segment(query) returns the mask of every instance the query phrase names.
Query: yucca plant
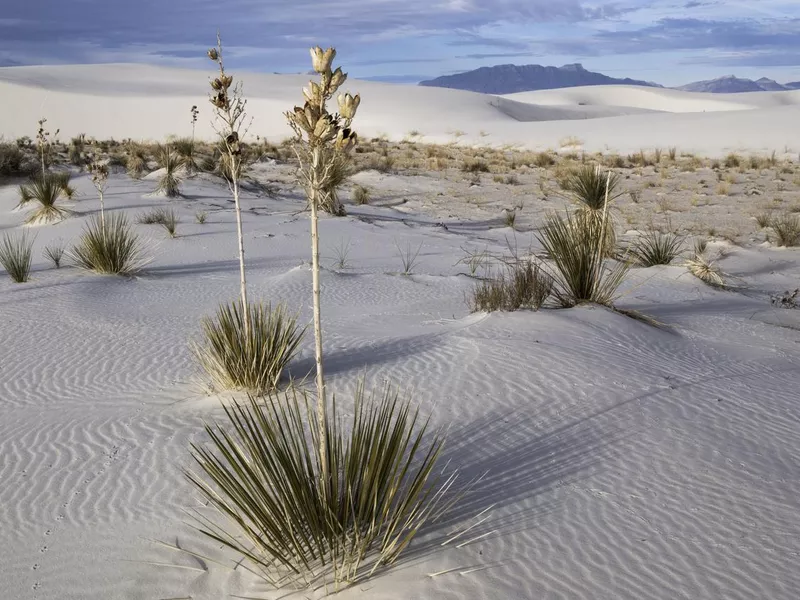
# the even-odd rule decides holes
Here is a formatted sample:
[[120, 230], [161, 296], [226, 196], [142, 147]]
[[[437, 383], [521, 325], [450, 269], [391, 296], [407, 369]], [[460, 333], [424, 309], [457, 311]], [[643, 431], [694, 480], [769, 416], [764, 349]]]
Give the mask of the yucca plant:
[[668, 265], [680, 255], [684, 240], [682, 236], [672, 232], [663, 232], [652, 229], [639, 235], [627, 251], [639, 265], [646, 267], [657, 265]]
[[570, 172], [561, 185], [579, 204], [579, 211], [598, 221], [603, 221], [606, 225], [606, 231], [604, 237], [604, 253], [609, 256], [613, 255], [616, 244], [615, 221], [613, 215], [610, 211], [610, 203], [624, 193], [618, 189], [621, 181], [620, 176], [612, 171], [604, 172], [599, 165], [594, 166], [587, 164]]
[[176, 212], [172, 209], [168, 209], [163, 212], [161, 219], [157, 223], [162, 226], [172, 238], [176, 237], [177, 226], [179, 222], [179, 219]]
[[184, 164], [184, 160], [173, 147], [169, 145], [159, 146], [157, 153], [157, 161], [163, 172], [159, 177], [157, 184], [156, 192], [164, 195], [169, 198], [174, 198], [180, 196], [180, 186]]
[[104, 226], [100, 219], [92, 216], [78, 242], [67, 254], [78, 267], [98, 273], [105, 274], [133, 275], [142, 269], [147, 262], [144, 253], [144, 247], [139, 238], [133, 231], [123, 213], [116, 213], [107, 218]]
[[57, 240], [43, 249], [43, 257], [51, 262], [56, 269], [60, 268], [62, 259], [65, 253], [66, 247], [62, 240]]
[[241, 301], [220, 305], [215, 318], [204, 318], [202, 322], [203, 332], [202, 342], [192, 343], [192, 350], [198, 362], [209, 377], [213, 388], [217, 390], [244, 390], [261, 395], [276, 389], [283, 370], [296, 353], [305, 331], [298, 328], [295, 317], [289, 316], [283, 304], [273, 310], [270, 305], [252, 304], [248, 305], [248, 318], [245, 322]]
[[[334, 398], [323, 429], [315, 425], [313, 401], [294, 389], [283, 398], [271, 395], [261, 404], [251, 397], [246, 404], [235, 403], [225, 409], [228, 421], [224, 426], [206, 426], [209, 446], [192, 445], [198, 471], [187, 471], [187, 476], [226, 522], [196, 511], [198, 529], [249, 562], [252, 570], [276, 587], [335, 583], [334, 587], [356, 583], [393, 564], [423, 526], [437, 520], [459, 496], [447, 494], [458, 475], [442, 476], [434, 470], [444, 443], [440, 431], [427, 436], [429, 424], [387, 385], [379, 402], [364, 398], [363, 384], [355, 392], [352, 427], [344, 427]], [[323, 437], [329, 449], [323, 466], [318, 449]]]
[[540, 242], [555, 266], [555, 270], [553, 294], [562, 307], [568, 307], [587, 302], [610, 306], [616, 298], [616, 292], [629, 270], [629, 265], [623, 261], [611, 266], [606, 265], [605, 255], [607, 228], [605, 221], [583, 211], [578, 211], [561, 217], [552, 215], [537, 235]]
[[197, 159], [195, 143], [193, 138], [177, 138], [172, 143], [176, 152], [181, 160], [183, 165], [190, 174], [199, 170]]
[[0, 245], [0, 263], [14, 282], [21, 283], [28, 281], [30, 271], [32, 262], [32, 251], [34, 240], [27, 232], [23, 232], [19, 235], [14, 237], [10, 234], [5, 234]]
[[26, 219], [26, 223], [51, 223], [61, 221], [71, 212], [57, 205], [58, 201], [65, 196], [65, 177], [60, 174], [46, 171], [42, 174], [37, 174], [31, 177], [29, 183], [21, 185], [19, 189], [19, 206], [23, 206], [31, 202], [37, 202], [38, 206], [34, 209]]
[[725, 287], [725, 282], [724, 275], [717, 263], [717, 258], [709, 257], [705, 253], [694, 252], [691, 257], [687, 259], [684, 265], [690, 273], [705, 283], [713, 287]]

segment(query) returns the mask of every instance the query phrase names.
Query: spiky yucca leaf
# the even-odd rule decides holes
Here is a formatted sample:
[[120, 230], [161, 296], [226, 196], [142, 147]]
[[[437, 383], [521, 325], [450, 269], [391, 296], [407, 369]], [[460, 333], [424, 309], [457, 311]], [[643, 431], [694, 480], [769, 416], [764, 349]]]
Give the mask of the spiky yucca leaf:
[[680, 255], [684, 238], [672, 232], [664, 233], [654, 229], [641, 234], [629, 248], [629, 252], [638, 264], [647, 267], [658, 265], [668, 265]]
[[606, 189], [608, 183], [608, 201], [611, 202], [622, 194], [618, 189], [621, 179], [617, 173], [611, 172], [605, 172], [599, 166], [585, 165], [571, 172], [565, 179], [563, 186], [566, 191], [570, 192], [573, 198], [592, 211], [603, 211], [606, 201]]
[[68, 172], [66, 178], [60, 173], [48, 172], [44, 173], [38, 173], [31, 177], [30, 182], [19, 187], [20, 205], [23, 206], [34, 201], [39, 204], [26, 219], [26, 223], [51, 223], [60, 221], [69, 215], [69, 211], [56, 204], [61, 198], [66, 196], [65, 189], [70, 189], [68, 184], [69, 178]]
[[580, 210], [571, 214], [567, 213], [563, 218], [556, 215], [550, 217], [537, 236], [549, 256], [555, 264], [556, 273], [553, 295], [563, 307], [569, 307], [586, 302], [590, 302], [610, 306], [616, 298], [616, 292], [629, 270], [629, 265], [623, 262], [606, 267], [605, 252], [607, 227], [603, 220]]
[[215, 318], [204, 318], [202, 322], [203, 340], [192, 345], [192, 350], [200, 365], [209, 377], [214, 388], [220, 390], [245, 390], [257, 394], [267, 393], [276, 388], [283, 370], [295, 354], [306, 329], [298, 329], [295, 317], [288, 315], [283, 304], [273, 310], [270, 305], [250, 303], [248, 307], [249, 315], [249, 328], [245, 328], [241, 301], [236, 301], [220, 305]]
[[144, 253], [144, 248], [139, 238], [133, 231], [123, 213], [117, 213], [106, 216], [105, 226], [96, 215], [91, 218], [78, 242], [67, 254], [78, 267], [99, 273], [107, 274], [131, 275], [141, 270], [147, 262]]
[[[439, 432], [427, 438], [428, 421], [421, 421], [417, 410], [387, 386], [378, 401], [365, 399], [361, 384], [355, 393], [352, 425], [344, 427], [334, 397], [322, 431], [318, 427], [314, 409], [305, 393], [287, 392], [285, 399], [270, 394], [261, 405], [251, 396], [248, 403], [225, 407], [228, 423], [205, 427], [211, 443], [206, 447], [192, 445], [193, 455], [199, 469], [186, 474], [217, 511], [227, 518], [225, 524], [198, 512], [199, 530], [250, 562], [256, 572], [273, 585], [315, 585], [315, 580], [332, 578], [336, 585], [357, 582], [394, 563], [424, 526], [440, 517], [459, 497], [445, 499], [456, 475], [443, 480], [434, 470], [444, 444]], [[325, 470], [320, 463], [320, 435], [325, 435], [328, 445]], [[331, 473], [325, 480], [321, 473]]]
[[32, 260], [32, 250], [34, 239], [30, 237], [28, 233], [25, 231], [16, 237], [9, 234], [5, 234], [0, 245], [0, 263], [4, 268], [12, 280], [17, 283], [22, 283], [28, 281]]

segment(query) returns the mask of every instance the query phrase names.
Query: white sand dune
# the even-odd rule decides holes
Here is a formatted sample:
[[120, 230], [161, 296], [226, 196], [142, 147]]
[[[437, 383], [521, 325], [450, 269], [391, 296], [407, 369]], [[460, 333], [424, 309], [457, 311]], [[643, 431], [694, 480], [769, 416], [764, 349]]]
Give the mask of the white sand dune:
[[[603, 86], [516, 94], [502, 97], [446, 89], [395, 85], [363, 81], [349, 81], [346, 89], [363, 93], [364, 101], [359, 117], [361, 133], [371, 136], [385, 134], [398, 140], [415, 129], [429, 142], [453, 141], [455, 132], [463, 132], [462, 143], [513, 144], [533, 149], [558, 148], [565, 137], [578, 137], [586, 150], [632, 152], [644, 148], [675, 146], [685, 151], [713, 154], [744, 150], [764, 152], [791, 150], [800, 136], [800, 91], [718, 96], [660, 89], [623, 86]], [[196, 103], [202, 110], [197, 134], [212, 137], [206, 94], [210, 72], [138, 65], [80, 65], [0, 68], [0, 94], [5, 104], [0, 116], [0, 129], [7, 138], [31, 134], [39, 117], [46, 116], [52, 129], [60, 128], [64, 137], [82, 133], [99, 138], [161, 139], [168, 134], [189, 135], [189, 107]], [[309, 78], [305, 75], [237, 74], [244, 81], [249, 110], [254, 119], [251, 132], [278, 141], [291, 133], [281, 114], [303, 99], [300, 90]]]
[[[665, 331], [599, 307], [506, 314], [469, 314], [463, 298], [474, 282], [458, 264], [464, 246], [503, 251], [510, 230], [454, 217], [441, 228], [429, 217], [402, 211], [377, 188], [372, 206], [348, 207], [349, 217], [321, 221], [323, 314], [327, 375], [345, 412], [360, 375], [376, 388], [386, 379], [415, 390], [414, 397], [436, 425], [450, 428], [446, 457], [469, 478], [486, 472], [486, 479], [395, 570], [339, 595], [343, 598], [539, 599], [797, 599], [800, 575], [800, 311], [772, 308], [768, 295], [795, 287], [800, 279], [800, 251], [736, 247], [721, 266], [737, 278], [735, 291], [709, 289], [677, 267], [634, 269], [619, 306], [639, 310], [673, 326]], [[53, 270], [40, 255], [56, 239], [74, 240], [100, 204], [86, 175], [77, 177], [76, 215], [58, 225], [36, 227], [33, 280], [21, 286], [0, 273], [0, 564], [1, 598], [48, 600], [276, 597], [245, 572], [173, 551], [153, 539], [221, 559], [220, 550], [186, 526], [183, 511], [198, 504], [180, 469], [190, 466], [188, 444], [203, 440], [202, 422], [222, 417], [218, 399], [203, 394], [187, 341], [199, 333], [199, 319], [239, 290], [234, 217], [226, 186], [202, 177], [185, 182], [184, 198], [168, 202], [181, 216], [176, 240], [154, 226], [135, 225], [139, 233], [153, 240], [151, 266], [136, 279], [94, 276], [69, 267]], [[47, 68], [2, 69], [0, 131], [9, 136], [28, 134], [40, 113], [66, 133], [161, 138], [188, 130], [189, 105], [202, 101], [204, 73], [139, 67]], [[555, 135], [608, 132], [602, 143], [625, 148], [641, 133], [630, 125], [673, 133], [685, 149], [695, 141], [714, 149], [724, 129], [742, 122], [775, 124], [778, 115], [797, 116], [797, 106], [686, 114], [646, 114], [540, 124], [512, 122], [480, 95], [425, 88], [400, 88], [359, 82], [369, 127], [444, 133], [449, 126], [497, 133], [547, 125]], [[272, 199], [246, 194], [244, 224], [251, 297], [285, 303], [307, 324], [311, 306], [307, 217], [296, 195]], [[255, 131], [271, 131], [305, 77], [247, 76]], [[155, 184], [113, 174], [106, 197], [107, 210], [134, 215], [168, 201], [149, 196]], [[460, 548], [427, 544], [492, 505], [491, 519], [471, 531], [479, 539]], [[0, 235], [24, 230], [14, 185], [0, 186]], [[741, 141], [756, 149], [797, 127], [788, 121], [779, 131], [740, 130]], [[420, 245], [419, 263], [411, 277], [402, 276], [397, 247]], [[313, 343], [308, 335], [290, 373], [301, 378], [313, 368]], [[349, 268], [333, 269], [337, 247], [350, 240]], [[596, 103], [620, 101], [599, 89]], [[206, 225], [193, 223], [198, 210], [209, 212]], [[458, 199], [439, 198], [459, 214]], [[683, 119], [683, 129], [668, 128], [671, 119]], [[116, 74], [97, 83], [92, 74]]]

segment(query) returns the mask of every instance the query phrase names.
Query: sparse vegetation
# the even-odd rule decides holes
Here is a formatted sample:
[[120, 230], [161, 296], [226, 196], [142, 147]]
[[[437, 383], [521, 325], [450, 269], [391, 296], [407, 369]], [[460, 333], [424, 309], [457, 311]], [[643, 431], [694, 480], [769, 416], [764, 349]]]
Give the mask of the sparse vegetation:
[[184, 160], [172, 146], [168, 145], [159, 146], [157, 153], [157, 161], [163, 172], [158, 179], [156, 193], [162, 194], [168, 198], [180, 197], [180, 186], [182, 178], [182, 170], [184, 166]]
[[205, 224], [207, 217], [207, 212], [205, 211], [198, 211], [195, 215], [195, 219], [196, 223], [201, 224]]
[[506, 266], [500, 276], [481, 280], [473, 289], [469, 302], [472, 312], [514, 311], [523, 308], [539, 310], [551, 294], [553, 287], [553, 280], [551, 276], [542, 270], [538, 263], [528, 260], [520, 260]]
[[45, 171], [32, 176], [28, 184], [21, 185], [19, 189], [19, 205], [23, 206], [30, 202], [35, 202], [39, 204], [28, 217], [25, 223], [52, 223], [62, 221], [70, 212], [57, 204], [60, 199], [67, 196], [65, 188], [71, 189], [68, 183], [69, 179], [69, 173], [65, 171], [66, 175]]
[[18, 235], [5, 234], [0, 245], [0, 263], [14, 283], [22, 283], [28, 281], [32, 262], [32, 251], [34, 240], [27, 232], [23, 232]]
[[369, 189], [364, 186], [360, 185], [356, 185], [353, 189], [352, 194], [352, 198], [354, 203], [358, 205], [365, 205], [370, 203], [371, 194]]
[[718, 254], [713, 257], [707, 255], [707, 241], [702, 239], [695, 241], [694, 249], [692, 254], [686, 261], [684, 265], [690, 273], [705, 283], [713, 287], [725, 287], [725, 282], [724, 276], [717, 262], [720, 255]]
[[9, 143], [0, 143], [0, 177], [11, 177], [20, 176], [25, 174], [24, 163], [24, 154], [17, 144]]
[[147, 156], [145, 147], [141, 144], [132, 141], [127, 144], [126, 167], [128, 175], [134, 179], [138, 179], [142, 177], [147, 167]]
[[403, 250], [396, 241], [395, 243], [402, 265], [402, 275], [410, 275], [418, 263], [418, 257], [422, 247], [422, 243], [414, 250], [409, 242]]

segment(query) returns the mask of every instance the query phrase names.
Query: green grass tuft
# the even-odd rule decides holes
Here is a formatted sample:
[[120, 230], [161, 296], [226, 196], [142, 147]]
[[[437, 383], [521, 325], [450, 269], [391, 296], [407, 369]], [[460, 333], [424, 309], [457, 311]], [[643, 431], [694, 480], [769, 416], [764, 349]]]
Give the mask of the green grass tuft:
[[684, 241], [683, 237], [671, 232], [664, 233], [656, 230], [649, 230], [639, 236], [629, 249], [629, 253], [639, 265], [646, 267], [657, 265], [668, 265], [679, 256]]
[[0, 263], [14, 282], [21, 283], [28, 281], [32, 262], [32, 250], [34, 239], [29, 236], [26, 231], [17, 236], [13, 236], [10, 234], [5, 234], [0, 245]]
[[105, 274], [133, 275], [142, 269], [146, 263], [143, 246], [139, 238], [132, 230], [124, 214], [118, 213], [106, 216], [104, 229], [100, 218], [92, 216], [77, 244], [67, 254], [78, 267], [98, 273]]

